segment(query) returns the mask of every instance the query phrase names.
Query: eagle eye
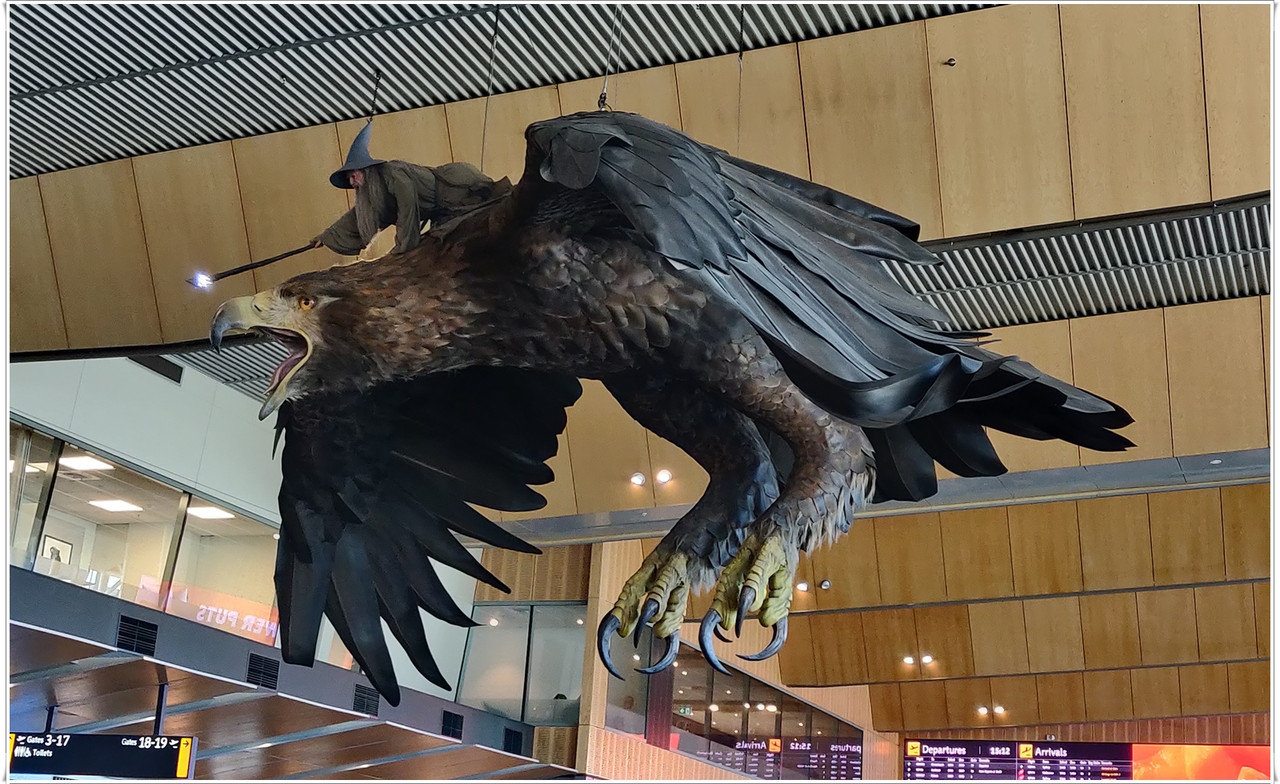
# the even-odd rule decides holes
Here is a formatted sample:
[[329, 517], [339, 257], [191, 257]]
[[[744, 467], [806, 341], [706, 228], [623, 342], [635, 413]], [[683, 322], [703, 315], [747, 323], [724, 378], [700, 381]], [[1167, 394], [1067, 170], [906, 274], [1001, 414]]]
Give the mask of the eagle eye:
[[306, 295], [300, 295], [297, 300], [299, 308], [303, 310], [310, 310], [315, 307], [316, 301], [313, 297]]

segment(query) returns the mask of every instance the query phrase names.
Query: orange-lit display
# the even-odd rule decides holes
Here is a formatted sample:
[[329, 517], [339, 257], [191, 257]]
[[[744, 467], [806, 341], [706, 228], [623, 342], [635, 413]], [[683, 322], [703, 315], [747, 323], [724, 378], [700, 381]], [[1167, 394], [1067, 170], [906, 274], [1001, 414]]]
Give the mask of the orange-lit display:
[[1133, 744], [1133, 780], [1269, 780], [1271, 771], [1269, 746], [1149, 744]]

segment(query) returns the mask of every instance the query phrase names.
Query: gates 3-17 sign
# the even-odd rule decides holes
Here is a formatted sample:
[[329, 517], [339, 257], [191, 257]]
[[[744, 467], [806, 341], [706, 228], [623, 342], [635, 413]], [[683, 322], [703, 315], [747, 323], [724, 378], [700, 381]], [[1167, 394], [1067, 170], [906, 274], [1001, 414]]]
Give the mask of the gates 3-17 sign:
[[10, 733], [10, 773], [12, 778], [79, 776], [131, 779], [160, 779], [193, 778], [196, 742], [194, 737], [174, 736], [80, 734], [36, 734]]

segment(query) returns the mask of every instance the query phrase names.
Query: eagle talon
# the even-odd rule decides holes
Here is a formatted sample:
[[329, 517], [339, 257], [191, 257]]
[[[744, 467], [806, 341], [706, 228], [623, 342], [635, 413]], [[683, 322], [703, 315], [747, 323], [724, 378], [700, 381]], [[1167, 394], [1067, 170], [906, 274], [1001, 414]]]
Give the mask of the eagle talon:
[[716, 625], [713, 630], [714, 636], [721, 641], [727, 643], [733, 642], [720, 629], [718, 625]]
[[616, 669], [612, 661], [610, 650], [612, 634], [621, 627], [621, 619], [611, 611], [602, 621], [598, 629], [597, 642], [598, 653], [601, 660], [611, 674], [619, 679], [625, 681], [625, 677]]
[[658, 613], [660, 608], [658, 601], [652, 598], [647, 598], [642, 606], [635, 628], [633, 635], [633, 645], [638, 648], [641, 635], [646, 626]]
[[699, 644], [704, 657], [713, 668], [725, 675], [732, 675], [716, 657], [712, 640], [712, 630], [721, 622], [721, 616], [718, 610], [710, 609], [702, 620], [699, 631]]
[[749, 610], [755, 601], [756, 597], [756, 593], [755, 589], [749, 586], [743, 586], [740, 591], [738, 606], [734, 629], [735, 637], [740, 637], [742, 626], [745, 620]]
[[675, 661], [679, 648], [679, 633], [676, 631], [666, 638], [667, 646], [665, 653], [659, 661], [651, 666], [646, 668], [636, 668], [636, 671], [642, 674], [651, 675], [659, 672], [670, 666]]
[[750, 655], [738, 654], [739, 658], [749, 661], [759, 661], [767, 659], [778, 653], [787, 639], [788, 623], [788, 617], [784, 616], [773, 627], [773, 636], [767, 647], [758, 653]]

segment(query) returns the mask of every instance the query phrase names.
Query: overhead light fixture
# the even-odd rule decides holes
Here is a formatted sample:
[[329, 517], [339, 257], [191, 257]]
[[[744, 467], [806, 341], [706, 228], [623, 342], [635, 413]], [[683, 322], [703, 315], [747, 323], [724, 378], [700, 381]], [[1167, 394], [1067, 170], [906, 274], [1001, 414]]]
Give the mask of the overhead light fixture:
[[681, 673], [682, 676], [687, 676], [688, 674], [687, 670], [682, 670]]
[[197, 506], [188, 508], [188, 513], [202, 519], [233, 519], [235, 515], [213, 506]]
[[582, 626], [580, 625], [584, 625], [584, 621], [582, 618], [578, 618], [577, 620], [576, 618], [576, 624]]
[[804, 592], [808, 592], [810, 587], [808, 581], [800, 581], [795, 585], [797, 591]]
[[765, 709], [769, 712], [777, 712], [778, 708], [775, 704], [768, 704]]
[[931, 663], [935, 660], [931, 655], [927, 654], [921, 655], [921, 662], [926, 665]]
[[994, 713], [999, 714], [1003, 714], [1005, 711], [1004, 707], [999, 705], [995, 705], [993, 709]]
[[913, 665], [915, 661], [914, 657], [910, 656], [905, 656], [902, 660], [904, 664]]
[[671, 481], [673, 477], [672, 472], [666, 469], [661, 469], [655, 473], [655, 480], [660, 484], [665, 484]]
[[716, 703], [712, 703], [708, 705], [708, 710], [712, 712], [719, 712], [719, 707]]
[[801, 728], [805, 727], [803, 722], [799, 722], [798, 725]]
[[1223, 460], [1219, 458], [1214, 458], [1209, 461], [1209, 465], [1218, 465], [1222, 464]]
[[142, 507], [137, 506], [128, 502], [118, 499], [110, 499], [108, 500], [97, 500], [88, 502], [94, 506], [112, 512], [129, 512], [142, 511]]
[[750, 703], [744, 701], [743, 705], [744, 709], [750, 709]]
[[646, 482], [646, 478], [644, 474], [640, 472], [636, 472], [631, 475], [630, 480], [631, 483], [636, 486], [643, 486]]
[[758, 703], [756, 707], [757, 709], [761, 711], [765, 710], [765, 705], [762, 703]]
[[59, 459], [59, 464], [77, 471], [110, 470], [115, 469], [112, 465], [87, 455], [83, 456], [64, 457]]
[[491, 617], [488, 621], [488, 626], [495, 627], [499, 625], [499, 620], [495, 617]]
[[986, 706], [979, 706], [977, 710], [978, 714], [983, 716], [988, 715], [989, 711]]
[[633, 657], [632, 657], [634, 661], [640, 661], [641, 658], [639, 654], [633, 654]]
[[280, 538], [280, 534], [277, 532], [272, 534], [273, 538], [273, 539], [278, 541]]
[[732, 694], [732, 690], [730, 689], [726, 689], [725, 691], [726, 695], [730, 695]]
[[679, 689], [678, 692], [678, 694], [682, 695], [684, 694], [684, 690], [683, 689]]
[[828, 578], [821, 581], [820, 586], [823, 590], [827, 590], [831, 588], [831, 582]]

